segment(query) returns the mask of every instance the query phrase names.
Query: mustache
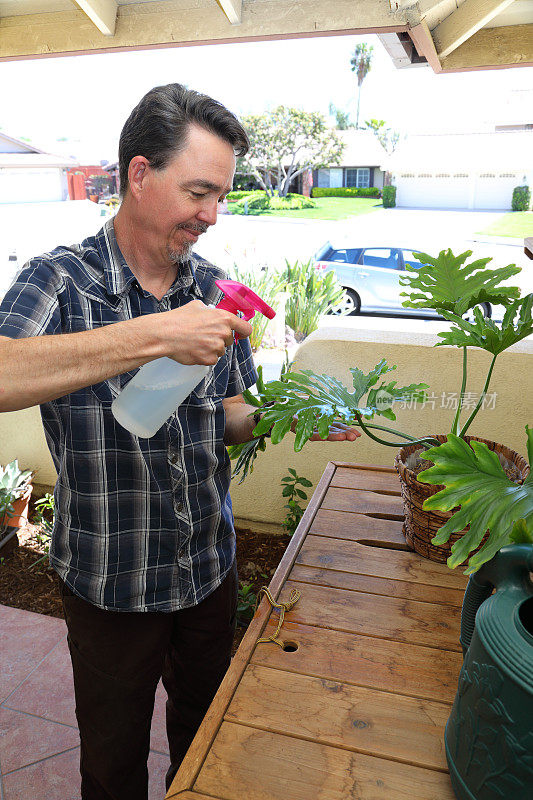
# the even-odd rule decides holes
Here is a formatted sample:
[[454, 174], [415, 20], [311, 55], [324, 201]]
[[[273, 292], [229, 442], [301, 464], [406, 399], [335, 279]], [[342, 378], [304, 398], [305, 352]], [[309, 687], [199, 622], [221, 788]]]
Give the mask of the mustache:
[[208, 223], [200, 223], [192, 224], [182, 223], [177, 225], [177, 229], [185, 229], [199, 233], [203, 233], [207, 231], [209, 227]]

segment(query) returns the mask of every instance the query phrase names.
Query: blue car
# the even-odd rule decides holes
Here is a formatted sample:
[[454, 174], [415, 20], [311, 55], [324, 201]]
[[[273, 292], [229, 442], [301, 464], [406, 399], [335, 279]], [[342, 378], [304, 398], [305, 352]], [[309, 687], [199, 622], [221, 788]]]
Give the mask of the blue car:
[[[345, 290], [344, 300], [330, 312], [337, 315], [355, 315], [361, 312], [397, 314], [438, 319], [438, 315], [431, 309], [416, 309], [403, 307], [402, 302], [405, 298], [399, 295], [407, 289], [400, 284], [399, 279], [407, 266], [416, 268], [420, 267], [420, 263], [413, 254], [420, 251], [415, 249], [384, 247], [335, 248], [328, 242], [315, 254], [315, 264], [318, 269], [335, 272], [338, 282]], [[484, 303], [480, 306], [486, 317], [490, 317], [492, 310], [489, 303]]]

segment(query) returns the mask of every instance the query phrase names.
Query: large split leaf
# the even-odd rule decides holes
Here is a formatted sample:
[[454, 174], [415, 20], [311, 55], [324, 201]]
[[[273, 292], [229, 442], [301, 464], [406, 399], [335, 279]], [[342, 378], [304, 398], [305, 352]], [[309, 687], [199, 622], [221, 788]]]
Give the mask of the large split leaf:
[[468, 322], [455, 314], [442, 310], [441, 315], [457, 326], [446, 332], [437, 334], [443, 339], [435, 346], [444, 345], [451, 345], [459, 347], [471, 346], [480, 348], [497, 355], [524, 338], [533, 333], [533, 320], [532, 316], [533, 294], [528, 295], [511, 303], [506, 310], [502, 321], [500, 325], [490, 319], [485, 318], [478, 308], [474, 309], [474, 322]]
[[[451, 569], [465, 561], [473, 550], [478, 547], [487, 531], [490, 535], [482, 548], [469, 559], [466, 574], [472, 573], [514, 539], [524, 541], [533, 533], [533, 472], [520, 484], [511, 481], [506, 475], [497, 455], [484, 444], [473, 440], [470, 444], [453, 434], [449, 434], [447, 441], [439, 446], [427, 450], [420, 456], [433, 462], [434, 466], [418, 475], [419, 482], [437, 485], [443, 484], [445, 488], [426, 500], [423, 507], [428, 510], [448, 511], [461, 506], [439, 531], [432, 541], [436, 544], [446, 543], [452, 533], [460, 532], [469, 525], [469, 529], [453, 546], [447, 563]], [[533, 464], [533, 428], [526, 427], [529, 462]]]
[[471, 250], [456, 256], [448, 249], [440, 252], [437, 259], [425, 253], [416, 253], [414, 257], [422, 263], [420, 268], [406, 267], [406, 274], [400, 277], [400, 284], [410, 289], [400, 294], [410, 299], [403, 301], [403, 306], [415, 308], [432, 308], [439, 312], [445, 311], [452, 312], [460, 316], [480, 303], [507, 304], [520, 296], [519, 287], [501, 286], [502, 282], [521, 271], [519, 267], [512, 265], [496, 269], [487, 269], [487, 264], [493, 259], [484, 257], [465, 265], [466, 260], [473, 254]]
[[[320, 438], [327, 439], [331, 423], [337, 420], [352, 425], [357, 419], [357, 413], [369, 420], [377, 414], [393, 420], [395, 416], [391, 407], [395, 401], [407, 399], [419, 402], [425, 399], [428, 386], [424, 384], [413, 384], [400, 388], [393, 381], [377, 385], [380, 377], [396, 368], [387, 366], [386, 360], [382, 360], [367, 375], [357, 368], [351, 369], [354, 389], [351, 393], [342, 382], [332, 376], [316, 374], [309, 370], [286, 373], [281, 381], [273, 381], [266, 384], [262, 398], [264, 402], [262, 409], [265, 413], [253, 432], [256, 437], [272, 429], [272, 443], [279, 443], [291, 428], [292, 422], [296, 418], [294, 450], [299, 452], [317, 428]], [[368, 394], [366, 402], [362, 403], [362, 398]]]

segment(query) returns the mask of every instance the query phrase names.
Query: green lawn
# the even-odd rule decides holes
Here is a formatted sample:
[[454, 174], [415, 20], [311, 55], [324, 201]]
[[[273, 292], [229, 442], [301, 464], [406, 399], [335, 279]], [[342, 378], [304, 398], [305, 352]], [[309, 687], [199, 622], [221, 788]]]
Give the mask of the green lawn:
[[490, 226], [486, 229], [477, 233], [496, 236], [522, 238], [533, 235], [533, 211], [526, 211], [524, 212], [514, 212], [508, 213], [499, 218]]
[[[312, 208], [292, 211], [283, 211], [267, 210], [254, 214], [254, 216], [285, 217], [292, 219], [338, 220], [342, 220], [369, 213], [383, 207], [381, 199], [373, 198], [360, 198], [327, 197], [323, 198], [316, 198], [316, 208]], [[231, 213], [232, 204], [228, 206]]]

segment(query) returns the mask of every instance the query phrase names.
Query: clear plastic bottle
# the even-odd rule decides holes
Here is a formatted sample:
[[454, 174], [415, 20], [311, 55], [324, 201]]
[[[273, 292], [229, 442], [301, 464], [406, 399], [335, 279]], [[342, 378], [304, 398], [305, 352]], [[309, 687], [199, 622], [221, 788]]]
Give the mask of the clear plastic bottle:
[[[144, 365], [116, 398], [112, 404], [112, 412], [118, 423], [136, 436], [149, 438], [155, 434], [183, 401], [208, 374], [213, 367], [202, 365], [184, 365], [168, 357], [162, 357]], [[275, 316], [274, 310], [249, 288], [238, 282], [226, 279], [219, 279], [214, 282], [224, 294], [216, 308], [227, 310], [234, 314], [241, 314], [245, 320], [251, 319], [257, 310], [271, 319]], [[212, 304], [207, 308], [215, 308]]]
[[183, 365], [170, 358], [162, 357], [144, 365], [113, 401], [112, 412], [116, 420], [125, 428], [139, 437], [152, 437], [183, 401], [208, 374], [212, 367], [201, 365]]

